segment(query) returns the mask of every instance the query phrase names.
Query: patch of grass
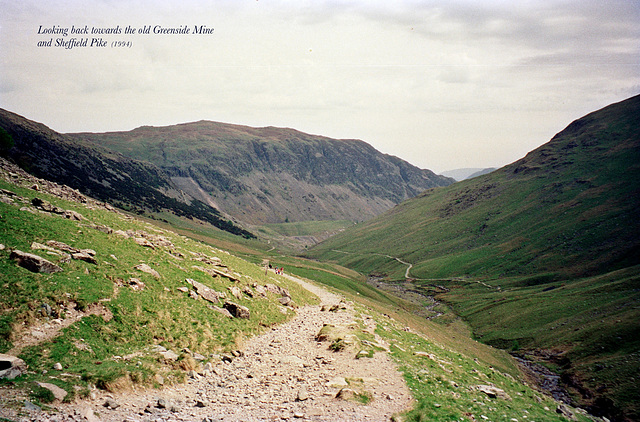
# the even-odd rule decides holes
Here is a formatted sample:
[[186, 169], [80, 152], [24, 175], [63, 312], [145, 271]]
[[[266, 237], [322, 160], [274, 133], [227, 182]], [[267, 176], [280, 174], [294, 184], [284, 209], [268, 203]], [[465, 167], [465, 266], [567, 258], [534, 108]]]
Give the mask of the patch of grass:
[[55, 399], [54, 394], [49, 390], [45, 388], [38, 385], [34, 385], [31, 390], [29, 397], [31, 401], [37, 404], [47, 404], [52, 403]]
[[346, 346], [346, 344], [343, 338], [337, 338], [330, 343], [329, 348], [331, 350], [335, 352], [338, 352], [343, 350]]
[[[418, 421], [481, 420], [483, 415], [490, 420], [522, 420], [524, 415], [529, 420], [560, 421], [566, 420], [555, 412], [557, 405], [554, 400], [532, 389], [513, 376], [468, 354], [464, 353], [464, 349], [453, 349], [445, 347], [422, 335], [405, 329], [394, 321], [372, 313], [378, 322], [377, 333], [391, 344], [391, 355], [398, 364], [413, 395], [417, 402], [415, 407], [403, 416], [403, 420]], [[491, 385], [503, 390], [508, 398], [492, 398], [477, 389], [477, 385]], [[581, 414], [575, 413], [579, 421], [591, 420]]]
[[369, 392], [363, 391], [365, 392], [360, 392], [355, 395], [354, 397], [356, 401], [364, 405], [366, 405], [370, 403], [373, 399], [373, 395]]

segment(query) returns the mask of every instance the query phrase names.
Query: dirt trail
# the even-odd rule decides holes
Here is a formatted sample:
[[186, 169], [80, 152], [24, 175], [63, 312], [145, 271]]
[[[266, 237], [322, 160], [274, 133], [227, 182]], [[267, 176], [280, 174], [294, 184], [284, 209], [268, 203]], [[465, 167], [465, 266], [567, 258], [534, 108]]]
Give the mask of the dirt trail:
[[[315, 336], [324, 324], [342, 324], [354, 321], [354, 311], [347, 304], [347, 309], [336, 312], [321, 311], [322, 305], [333, 305], [339, 303], [342, 298], [319, 287], [292, 277], [288, 277], [320, 297], [322, 304], [302, 307], [294, 319], [248, 341], [243, 351], [245, 355], [230, 362], [215, 365], [210, 375], [188, 380], [186, 384], [162, 389], [115, 394], [96, 392], [93, 399], [63, 406], [61, 410], [68, 415], [94, 415], [101, 421], [241, 421], [245, 422], [291, 420], [326, 421], [389, 421], [393, 414], [407, 409], [411, 404], [412, 398], [401, 375], [386, 352], [376, 352], [373, 358], [354, 359], [354, 351], [331, 352], [325, 343], [316, 342]], [[372, 399], [368, 404], [335, 398], [347, 380], [371, 394]], [[103, 406], [108, 399], [113, 399], [118, 406], [115, 410]], [[376, 323], [365, 315], [365, 322], [372, 330]]]

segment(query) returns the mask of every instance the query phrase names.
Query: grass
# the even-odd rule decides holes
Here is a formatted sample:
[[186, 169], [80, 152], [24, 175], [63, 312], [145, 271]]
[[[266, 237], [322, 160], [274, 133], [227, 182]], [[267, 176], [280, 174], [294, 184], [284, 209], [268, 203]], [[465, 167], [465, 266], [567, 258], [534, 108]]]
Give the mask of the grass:
[[[258, 264], [265, 255], [288, 272], [315, 280], [357, 301], [357, 313], [372, 315], [378, 322], [377, 334], [390, 342], [392, 355], [399, 363], [418, 405], [408, 416], [409, 420], [447, 420], [481, 412], [497, 419], [526, 411], [542, 420], [556, 420], [553, 403], [516, 380], [520, 373], [506, 354], [470, 339], [470, 329], [458, 319], [434, 322], [413, 315], [416, 305], [369, 286], [357, 273], [343, 267], [282, 256], [253, 247], [249, 241], [242, 241], [235, 246], [248, 259], [243, 259], [209, 244], [202, 243], [139, 220], [97, 208], [91, 209], [0, 181], [0, 186], [29, 198], [37, 195], [65, 209], [74, 209], [84, 215], [87, 221], [76, 222], [56, 216], [20, 211], [18, 206], [0, 203], [0, 239], [7, 247], [29, 251], [32, 241], [42, 243], [54, 239], [78, 247], [89, 247], [97, 251], [98, 265], [77, 261], [62, 264], [64, 272], [49, 275], [29, 273], [8, 259], [8, 250], [0, 251], [0, 273], [6, 294], [0, 297], [4, 328], [2, 351], [11, 349], [18, 327], [45, 320], [39, 312], [42, 303], [47, 303], [64, 317], [69, 305], [85, 311], [99, 304], [111, 313], [112, 319], [90, 314], [66, 328], [54, 340], [23, 349], [19, 356], [29, 364], [29, 373], [13, 381], [17, 388], [25, 388], [35, 381], [54, 382], [69, 393], [69, 401], [77, 394], [86, 395], [92, 385], [110, 391], [117, 391], [135, 384], [158, 386], [157, 373], [169, 384], [183, 382], [189, 357], [182, 353], [177, 362], [164, 361], [151, 347], [161, 345], [179, 353], [186, 347], [209, 358], [219, 352], [239, 348], [247, 338], [292, 317], [293, 311], [283, 314], [275, 296], [262, 300], [243, 298], [236, 300], [251, 309], [252, 317], [248, 320], [228, 319], [211, 309], [205, 301], [192, 299], [177, 288], [188, 286], [184, 279], [192, 278], [218, 291], [228, 292], [229, 286], [273, 283], [285, 286], [297, 304], [316, 303], [313, 296], [285, 278], [266, 273]], [[130, 239], [91, 228], [89, 222], [108, 226], [115, 230], [131, 230], [160, 235], [171, 241], [173, 247], [144, 248]], [[209, 265], [194, 259], [192, 252], [218, 258], [241, 280], [236, 284], [223, 277], [213, 277], [192, 267]], [[490, 382], [504, 388], [514, 399], [510, 403], [494, 403], [468, 388], [480, 382]], [[353, 354], [366, 350], [370, 355], [379, 351], [373, 334], [364, 332], [364, 323], [359, 319], [358, 346]], [[147, 263], [162, 275], [159, 279], [132, 268], [142, 262]], [[146, 285], [143, 291], [128, 288], [130, 278], [138, 278]], [[435, 365], [414, 351], [433, 353], [440, 359]], [[213, 231], [200, 236], [213, 245], [218, 232]], [[365, 402], [371, 399], [363, 389], [357, 399]], [[52, 370], [54, 362], [62, 365], [62, 371]], [[544, 412], [544, 403], [552, 410]], [[232, 242], [222, 235], [222, 242]]]
[[[24, 385], [37, 380], [49, 381], [53, 375], [73, 397], [75, 385], [85, 389], [90, 384], [115, 389], [120, 382], [153, 385], [157, 373], [162, 374], [167, 383], [182, 381], [182, 376], [172, 362], [163, 362], [158, 355], [150, 350], [151, 346], [160, 345], [179, 353], [186, 347], [207, 357], [216, 352], [237, 349], [245, 339], [292, 317], [293, 310], [284, 311], [273, 295], [265, 299], [233, 298], [228, 287], [272, 283], [288, 288], [294, 301], [302, 305], [316, 300], [311, 294], [282, 277], [265, 273], [262, 268], [226, 252], [129, 217], [97, 208], [92, 209], [0, 181], [0, 186], [29, 199], [38, 196], [64, 209], [75, 209], [87, 219], [81, 222], [71, 221], [55, 215], [20, 211], [20, 205], [0, 203], [0, 241], [6, 248], [0, 252], [0, 277], [3, 293], [0, 297], [0, 353], [12, 348], [19, 332], [39, 321], [46, 322], [39, 310], [45, 302], [64, 319], [72, 308], [85, 311], [101, 305], [113, 318], [88, 315], [66, 328], [53, 340], [22, 349], [20, 356], [28, 363], [30, 372], [15, 382]], [[37, 274], [19, 267], [9, 259], [9, 252], [13, 249], [37, 253], [55, 262], [61, 257], [31, 250], [31, 242], [45, 243], [49, 240], [57, 240], [78, 248], [91, 248], [97, 252], [97, 265], [75, 260], [60, 264], [64, 270], [54, 274]], [[229, 319], [212, 309], [209, 302], [193, 299], [177, 288], [187, 287], [186, 278], [191, 278], [228, 295], [233, 301], [250, 308], [251, 319]], [[147, 248], [116, 234], [110, 234], [91, 228], [92, 223], [108, 226], [115, 230], [127, 230], [162, 236], [174, 246]], [[211, 265], [196, 260], [194, 253], [219, 258], [238, 279], [235, 283], [224, 277], [214, 277], [193, 267], [207, 268]], [[160, 279], [133, 268], [140, 263], [146, 263], [160, 273]], [[131, 278], [138, 278], [145, 286], [141, 292], [128, 287]], [[54, 363], [62, 363], [63, 371], [52, 371]]]
[[[415, 327], [409, 329], [403, 324], [356, 302], [356, 323], [368, 316], [377, 322], [375, 333], [389, 344], [392, 358], [396, 361], [416, 402], [414, 408], [396, 420], [419, 421], [485, 420], [502, 420], [561, 421], [566, 420], [556, 413], [557, 402], [519, 381], [520, 372], [508, 365], [494, 365], [483, 358], [479, 359], [478, 349], [486, 346], [480, 345], [466, 349], [451, 342], [460, 332], [439, 329], [440, 335], [434, 339], [428, 322], [414, 316]], [[509, 398], [492, 398], [477, 389], [477, 385], [489, 385], [502, 389]], [[363, 396], [367, 396], [366, 386], [358, 384], [357, 380], [348, 380], [350, 386]], [[576, 413], [577, 421], [591, 420], [580, 413]], [[371, 399], [370, 395], [361, 399], [363, 403]], [[494, 362], [498, 352], [493, 348]], [[467, 337], [465, 341], [470, 345], [472, 341]], [[356, 330], [356, 336], [363, 332]]]
[[[489, 174], [441, 188], [431, 189], [378, 217], [349, 229], [307, 252], [307, 257], [341, 265], [363, 274], [383, 275], [388, 284], [400, 285], [405, 281], [406, 263], [412, 264], [409, 276], [415, 286], [426, 294], [435, 294], [471, 325], [475, 338], [493, 345], [533, 356], [560, 371], [564, 380], [571, 386], [574, 398], [597, 414], [618, 418], [622, 410], [628, 418], [637, 419], [640, 415], [638, 390], [633, 384], [640, 374], [636, 357], [640, 350], [638, 326], [640, 225], [639, 215], [640, 169], [640, 96], [590, 114], [573, 123], [551, 141], [511, 165]], [[433, 285], [441, 285], [449, 289], [448, 293], [434, 291]]]

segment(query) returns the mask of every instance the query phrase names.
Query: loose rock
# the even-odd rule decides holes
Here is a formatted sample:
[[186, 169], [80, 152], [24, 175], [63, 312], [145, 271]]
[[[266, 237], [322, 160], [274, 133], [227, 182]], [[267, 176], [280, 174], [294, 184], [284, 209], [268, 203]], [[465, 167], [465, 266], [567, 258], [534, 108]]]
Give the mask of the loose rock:
[[0, 368], [6, 368], [1, 370], [0, 371], [0, 378], [13, 379], [27, 372], [27, 366], [25, 362], [21, 359], [15, 356], [4, 354], [0, 354]]
[[62, 268], [55, 264], [37, 255], [24, 252], [17, 250], [13, 250], [10, 255], [10, 258], [16, 261], [18, 265], [30, 271], [37, 273], [54, 273], [62, 271]]
[[235, 303], [230, 301], [225, 301], [224, 308], [228, 310], [234, 317], [239, 318], [246, 319], [250, 319], [250, 310], [246, 307]]

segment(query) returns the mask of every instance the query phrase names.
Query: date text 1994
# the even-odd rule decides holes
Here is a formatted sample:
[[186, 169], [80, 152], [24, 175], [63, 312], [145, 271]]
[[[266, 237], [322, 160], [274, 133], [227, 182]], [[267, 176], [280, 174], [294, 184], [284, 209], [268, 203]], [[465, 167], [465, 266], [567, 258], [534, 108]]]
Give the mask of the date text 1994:
[[131, 48], [133, 44], [131, 41], [112, 41], [111, 43], [111, 47], [114, 48]]

